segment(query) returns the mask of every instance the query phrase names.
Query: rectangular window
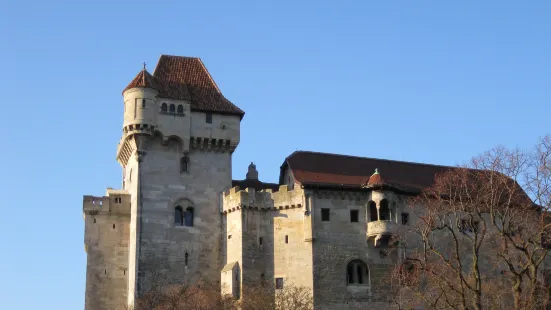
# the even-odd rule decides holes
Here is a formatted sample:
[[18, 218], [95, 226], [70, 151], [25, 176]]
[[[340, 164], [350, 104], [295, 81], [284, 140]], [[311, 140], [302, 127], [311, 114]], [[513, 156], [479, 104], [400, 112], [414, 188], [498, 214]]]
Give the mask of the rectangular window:
[[285, 235], [285, 243], [288, 244], [288, 235]]
[[146, 106], [146, 99], [143, 99], [142, 102], [142, 108], [145, 108]]
[[409, 214], [407, 213], [402, 213], [401, 216], [401, 221], [402, 225], [408, 225], [409, 223]]
[[262, 246], [263, 244], [263, 237], [259, 237], [259, 245]]
[[212, 113], [206, 113], [206, 123], [212, 123]]
[[322, 208], [321, 210], [322, 216], [322, 221], [330, 221], [330, 210], [326, 208]]
[[283, 289], [283, 282], [284, 284], [283, 278], [277, 278], [275, 279], [276, 281], [276, 289]]
[[359, 222], [359, 211], [357, 210], [350, 210], [350, 221], [354, 223], [355, 222]]

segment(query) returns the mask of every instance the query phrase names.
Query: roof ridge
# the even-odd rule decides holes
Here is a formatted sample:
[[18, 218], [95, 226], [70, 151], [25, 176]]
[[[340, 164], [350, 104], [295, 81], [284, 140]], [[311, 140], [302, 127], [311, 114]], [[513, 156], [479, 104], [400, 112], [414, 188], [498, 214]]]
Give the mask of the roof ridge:
[[164, 56], [169, 57], [185, 58], [192, 59], [200, 59], [199, 57], [189, 56], [170, 55], [168, 55], [170, 54], [161, 54], [156, 64], [152, 75], [155, 76], [155, 71], [156, 71], [162, 57], [163, 58]]
[[308, 153], [329, 156], [335, 156], [352, 158], [359, 159], [365, 159], [383, 161], [397, 163], [411, 164], [415, 165], [424, 166], [434, 167], [447, 168], [457, 168], [453, 166], [452, 166], [423, 163], [407, 161], [395, 160], [376, 158], [370, 157], [366, 157], [351, 155], [342, 154], [330, 153], [311, 151], [297, 150], [287, 157], [287, 159], [297, 153]]
[[165, 56], [172, 57], [185, 58], [196, 59], [200, 59], [200, 57], [194, 56], [185, 56], [177, 55], [165, 54], [161, 54], [160, 58], [161, 57]]
[[197, 58], [203, 69], [204, 69], [208, 76], [211, 81], [215, 87], [219, 94], [222, 94], [218, 86], [212, 77], [210, 73], [202, 61], [201, 58]]

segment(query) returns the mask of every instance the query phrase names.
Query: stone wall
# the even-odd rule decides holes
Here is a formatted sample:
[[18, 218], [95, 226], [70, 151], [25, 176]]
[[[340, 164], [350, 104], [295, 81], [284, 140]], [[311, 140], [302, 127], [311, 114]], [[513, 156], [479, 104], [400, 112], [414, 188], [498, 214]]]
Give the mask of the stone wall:
[[127, 300], [128, 256], [130, 216], [130, 197], [127, 192], [123, 191], [108, 190], [107, 196], [100, 197], [84, 196], [83, 201], [83, 206], [85, 225], [85, 247], [87, 254], [85, 309], [123, 309]]
[[[189, 160], [187, 172], [180, 172], [180, 163], [181, 155], [178, 142], [170, 142], [166, 145], [162, 144], [160, 139], [152, 139], [147, 144], [147, 151], [140, 165], [141, 216], [143, 220], [140, 227], [139, 238], [140, 250], [138, 292], [149, 290], [152, 281], [163, 281], [161, 284], [193, 282], [202, 278], [212, 281], [219, 281], [219, 273], [222, 267], [220, 257], [221, 237], [221, 193], [231, 185], [231, 154], [227, 152], [211, 152], [192, 149], [188, 155]], [[193, 208], [194, 215], [192, 227], [175, 224], [175, 206], [180, 206], [185, 210], [189, 207]]]
[[[128, 261], [129, 271], [127, 291], [128, 304], [133, 304], [135, 296], [149, 289], [154, 284], [180, 283], [204, 278], [211, 281], [219, 281], [219, 272], [222, 266], [220, 254], [221, 242], [221, 193], [231, 187], [231, 154], [239, 142], [240, 118], [235, 115], [212, 114], [212, 122], [207, 122], [207, 113], [192, 110], [189, 101], [158, 98], [156, 90], [136, 88], [125, 91], [123, 95], [125, 104], [123, 133], [117, 151], [117, 159], [123, 167], [124, 174], [123, 187], [131, 194], [130, 243]], [[192, 227], [174, 224], [175, 206], [192, 207], [194, 211], [194, 222]], [[178, 107], [182, 106], [182, 113], [170, 113], [171, 104], [178, 112]], [[188, 167], [186, 171], [181, 171], [184, 157]], [[161, 111], [162, 104], [167, 104], [168, 112]]]
[[[258, 192], [250, 188], [243, 190], [232, 188], [224, 197], [224, 215], [227, 246], [224, 253], [225, 262], [228, 266], [237, 260], [241, 268], [241, 275], [242, 287], [249, 285], [257, 285], [263, 281], [270, 284], [275, 285], [275, 278], [283, 278], [285, 285], [298, 285], [313, 288], [312, 263], [312, 247], [311, 240], [305, 242], [304, 223], [305, 212], [304, 205], [304, 192], [300, 189], [289, 191], [284, 184], [276, 193], [266, 190]], [[248, 298], [245, 294], [241, 298]]]
[[[315, 235], [314, 250], [314, 288], [316, 309], [332, 309], [335, 304], [337, 308], [350, 304], [359, 304], [372, 305], [385, 299], [386, 295], [380, 294], [384, 287], [387, 274], [390, 268], [397, 258], [396, 252], [386, 255], [383, 247], [374, 247], [374, 243], [367, 241], [368, 224], [369, 220], [368, 209], [368, 203], [372, 199], [378, 203], [383, 197], [388, 199], [391, 203], [396, 202], [396, 212], [400, 214], [405, 205], [405, 200], [389, 192], [383, 193], [354, 192], [334, 191], [316, 191], [306, 194], [313, 197], [311, 206], [314, 218]], [[348, 284], [347, 279], [347, 265], [354, 260], [360, 260], [367, 264], [368, 270], [368, 278], [364, 279], [362, 284]], [[322, 209], [329, 209], [329, 221], [322, 221]], [[351, 210], [358, 210], [358, 222], [351, 222]], [[397, 216], [393, 220], [397, 222]]]

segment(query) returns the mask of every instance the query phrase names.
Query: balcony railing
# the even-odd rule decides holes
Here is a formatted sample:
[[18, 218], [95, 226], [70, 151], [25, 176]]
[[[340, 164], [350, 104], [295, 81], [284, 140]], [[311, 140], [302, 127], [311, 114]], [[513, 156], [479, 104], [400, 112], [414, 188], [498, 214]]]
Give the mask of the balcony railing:
[[395, 222], [391, 221], [375, 221], [371, 222], [368, 222], [367, 229], [367, 237], [377, 236], [384, 235], [390, 235], [396, 232], [397, 230], [397, 225]]

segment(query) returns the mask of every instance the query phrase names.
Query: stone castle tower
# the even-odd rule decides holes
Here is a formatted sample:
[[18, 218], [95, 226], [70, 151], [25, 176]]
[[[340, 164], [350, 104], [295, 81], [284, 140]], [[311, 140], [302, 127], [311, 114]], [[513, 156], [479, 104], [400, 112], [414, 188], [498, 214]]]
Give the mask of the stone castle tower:
[[220, 278], [221, 263], [222, 193], [232, 186], [232, 154], [240, 141], [240, 122], [245, 113], [223, 96], [200, 59], [194, 58], [162, 55], [152, 76], [144, 67], [123, 91], [124, 117], [121, 136], [116, 157], [122, 168], [122, 190], [108, 189], [105, 197], [84, 196], [85, 244], [87, 254], [86, 309], [121, 309], [154, 282], [178, 283], [194, 280], [200, 276], [215, 279]]
[[[122, 189], [108, 189], [104, 197], [84, 196], [83, 207], [85, 219], [85, 246], [87, 254], [86, 310], [123, 309], [153, 285], [191, 283], [203, 278], [220, 284], [222, 293], [238, 298], [248, 298], [242, 287], [263, 282], [273, 285], [276, 290], [290, 284], [300, 285], [311, 291], [316, 309], [341, 309], [344, 301], [378, 302], [380, 296], [372, 294], [377, 279], [383, 275], [396, 257], [381, 256], [381, 248], [386, 246], [388, 237], [401, 225], [408, 225], [404, 197], [426, 186], [440, 167], [340, 155], [298, 151], [286, 158], [280, 169], [280, 178], [278, 184], [260, 182], [255, 165], [251, 164], [244, 180], [232, 180], [232, 154], [240, 140], [240, 123], [245, 113], [223, 96], [200, 59], [196, 58], [162, 55], [152, 75], [143, 68], [123, 91], [123, 126], [116, 157], [122, 168]], [[372, 173], [380, 166], [392, 182], [387, 183], [378, 172]]]

